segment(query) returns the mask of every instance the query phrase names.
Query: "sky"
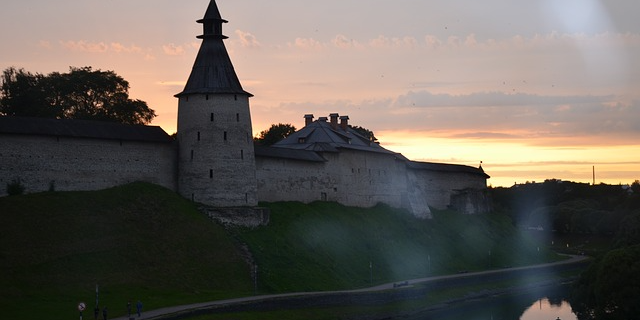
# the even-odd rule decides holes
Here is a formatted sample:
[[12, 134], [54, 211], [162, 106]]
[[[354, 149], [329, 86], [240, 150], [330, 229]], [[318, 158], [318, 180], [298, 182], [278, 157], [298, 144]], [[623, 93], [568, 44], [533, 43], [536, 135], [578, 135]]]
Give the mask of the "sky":
[[[288, 123], [300, 128], [304, 125], [304, 114], [314, 114], [316, 118], [334, 113], [349, 116], [351, 124], [372, 130], [383, 147], [400, 153], [413, 160], [481, 166], [491, 176], [488, 185], [508, 187], [518, 183], [556, 179], [587, 183], [628, 184], [640, 179], [640, 23], [637, 18], [640, 2], [633, 0], [486, 0], [482, 1], [460, 0], [331, 0], [317, 1], [285, 0], [217, 0], [222, 17], [230, 22], [223, 26], [227, 48], [243, 87], [255, 96], [250, 100], [254, 135], [276, 123]], [[194, 22], [203, 17], [210, 0], [171, 1], [167, 0], [18, 0], [0, 3], [0, 68], [17, 67], [33, 73], [67, 72], [71, 66], [114, 71], [130, 83], [130, 97], [146, 101], [158, 115], [151, 125], [159, 125], [170, 134], [176, 131], [177, 100], [173, 95], [183, 90], [200, 44], [201, 25]]]

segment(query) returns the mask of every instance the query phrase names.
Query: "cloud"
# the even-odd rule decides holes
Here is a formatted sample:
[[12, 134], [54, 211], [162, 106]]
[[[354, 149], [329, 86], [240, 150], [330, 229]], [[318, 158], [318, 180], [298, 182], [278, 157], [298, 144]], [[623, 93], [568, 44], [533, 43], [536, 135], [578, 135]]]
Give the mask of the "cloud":
[[325, 45], [318, 41], [312, 38], [296, 38], [293, 44], [289, 43], [288, 47], [293, 47], [303, 49], [322, 49], [326, 46]]
[[[98, 54], [108, 53], [127, 54], [143, 54], [147, 55], [142, 48], [132, 44], [128, 46], [118, 42], [104, 43], [106, 42], [93, 42], [81, 40], [79, 41], [74, 41], [71, 40], [67, 41], [61, 41], [60, 43], [62, 47], [70, 51]], [[47, 48], [51, 46], [47, 41], [41, 42], [41, 47]]]
[[94, 53], [104, 53], [109, 50], [109, 46], [103, 42], [85, 42], [87, 41], [69, 41], [61, 42], [62, 46], [67, 49], [71, 51], [81, 52]]
[[460, 139], [474, 139], [495, 141], [519, 140], [534, 144], [539, 143], [550, 143], [556, 147], [564, 145], [573, 145], [610, 143], [612, 137], [620, 144], [635, 144], [640, 137], [640, 125], [637, 120], [637, 115], [640, 110], [640, 100], [630, 103], [616, 102], [618, 97], [610, 95], [606, 96], [579, 95], [565, 96], [549, 96], [529, 94], [511, 94], [495, 92], [479, 92], [462, 95], [436, 94], [426, 91], [406, 93], [394, 99], [378, 99], [356, 102], [349, 100], [292, 103], [282, 104], [280, 108], [298, 114], [312, 113], [323, 116], [332, 112], [349, 115], [355, 125], [360, 125], [375, 131], [402, 130], [428, 132], [441, 137]]
[[162, 46], [163, 51], [166, 55], [171, 56], [179, 56], [184, 55], [186, 51], [183, 45], [168, 44]]
[[235, 32], [239, 39], [241, 46], [247, 48], [255, 47], [259, 47], [261, 46], [259, 42], [255, 36], [253, 34], [239, 30], [236, 30]]
[[331, 41], [332, 43], [335, 47], [344, 49], [349, 48], [361, 47], [361, 46], [357, 41], [346, 36], [341, 34], [339, 34]]

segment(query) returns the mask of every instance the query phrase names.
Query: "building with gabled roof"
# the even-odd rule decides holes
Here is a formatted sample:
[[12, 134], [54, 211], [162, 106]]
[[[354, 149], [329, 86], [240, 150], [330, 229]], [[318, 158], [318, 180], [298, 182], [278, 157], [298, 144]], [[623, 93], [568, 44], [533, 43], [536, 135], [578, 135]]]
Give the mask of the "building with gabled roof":
[[314, 121], [313, 115], [305, 115], [305, 126], [291, 135], [269, 147], [256, 148], [256, 171], [258, 186], [258, 198], [262, 201], [333, 201], [352, 206], [369, 207], [381, 203], [406, 209], [418, 217], [430, 218], [430, 206], [438, 209], [453, 208], [469, 213], [481, 213], [490, 210], [486, 193], [486, 179], [490, 177], [480, 168], [458, 165], [419, 162], [409, 160], [401, 154], [389, 150], [361, 135], [348, 124], [349, 117], [334, 113]]
[[[0, 186], [17, 181], [26, 187], [27, 193], [54, 190], [96, 190], [136, 181], [146, 181], [164, 186], [193, 201], [215, 208], [254, 207], [261, 201], [298, 201], [307, 203], [315, 201], [334, 201], [348, 206], [370, 207], [380, 203], [406, 209], [417, 217], [426, 218], [431, 216], [431, 208], [452, 208], [467, 213], [489, 212], [489, 202], [486, 196], [486, 181], [489, 177], [482, 169], [466, 166], [412, 161], [361, 135], [349, 125], [349, 117], [335, 113], [314, 120], [313, 114], [304, 115], [306, 126], [270, 147], [253, 145], [249, 99], [253, 95], [243, 89], [224, 44], [222, 25], [227, 22], [221, 16], [215, 1], [211, 0], [204, 17], [196, 22], [203, 25], [202, 43], [183, 91], [175, 95], [178, 100], [178, 130], [175, 141], [159, 127], [91, 121], [0, 117]], [[235, 214], [243, 210], [231, 209], [225, 212]], [[6, 189], [0, 189], [0, 195], [6, 195]]]

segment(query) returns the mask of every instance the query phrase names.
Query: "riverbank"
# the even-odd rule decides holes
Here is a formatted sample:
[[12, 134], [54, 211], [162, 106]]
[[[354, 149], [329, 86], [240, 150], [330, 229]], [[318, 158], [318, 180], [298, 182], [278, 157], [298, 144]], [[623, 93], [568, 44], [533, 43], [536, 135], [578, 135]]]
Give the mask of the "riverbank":
[[[494, 270], [474, 273], [467, 273], [410, 280], [397, 283], [390, 283], [370, 288], [346, 291], [322, 292], [309, 292], [248, 297], [166, 308], [145, 312], [140, 319], [168, 320], [189, 319], [208, 320], [238, 318], [242, 315], [253, 314], [263, 319], [297, 318], [284, 316], [283, 312], [289, 311], [290, 315], [304, 313], [308, 309], [315, 315], [314, 319], [322, 319], [321, 312], [332, 318], [338, 316], [344, 318], [369, 320], [378, 319], [387, 319], [404, 315], [411, 315], [450, 307], [461, 302], [507, 294], [511, 294], [541, 289], [548, 286], [555, 285], [562, 281], [571, 281], [576, 274], [586, 266], [587, 261], [585, 257], [574, 256], [567, 260], [555, 263], [525, 267]], [[304, 318], [311, 319], [306, 313]]]

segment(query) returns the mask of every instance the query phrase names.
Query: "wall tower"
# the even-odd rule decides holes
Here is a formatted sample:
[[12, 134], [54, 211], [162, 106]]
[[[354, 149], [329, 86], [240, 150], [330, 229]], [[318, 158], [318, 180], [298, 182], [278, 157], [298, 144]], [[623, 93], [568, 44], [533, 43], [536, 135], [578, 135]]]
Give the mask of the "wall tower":
[[181, 195], [194, 201], [217, 207], [257, 206], [257, 195], [256, 172], [249, 101], [252, 95], [243, 89], [235, 71], [223, 41], [228, 38], [222, 34], [222, 25], [228, 21], [222, 19], [215, 0], [211, 0], [203, 19], [196, 21], [203, 25], [203, 34], [198, 37], [202, 42], [191, 73], [183, 91], [175, 96], [179, 99], [178, 106], [178, 123], [177, 138], [179, 147], [178, 164], [178, 190]]

